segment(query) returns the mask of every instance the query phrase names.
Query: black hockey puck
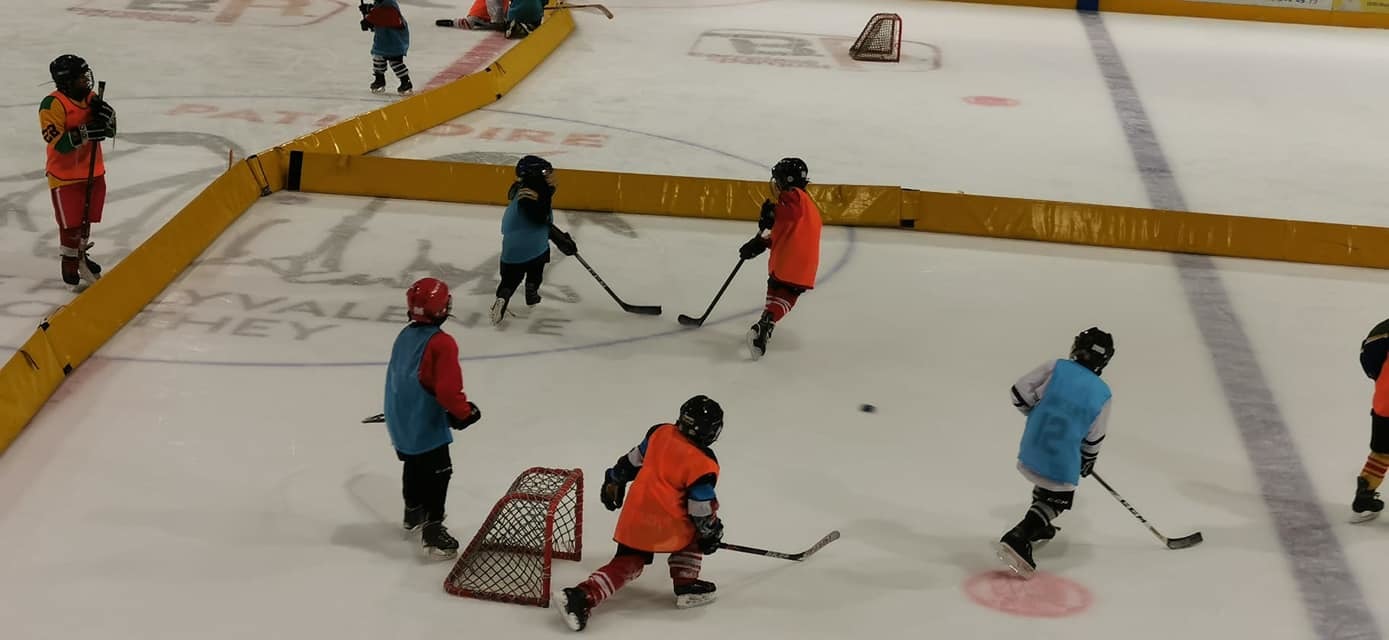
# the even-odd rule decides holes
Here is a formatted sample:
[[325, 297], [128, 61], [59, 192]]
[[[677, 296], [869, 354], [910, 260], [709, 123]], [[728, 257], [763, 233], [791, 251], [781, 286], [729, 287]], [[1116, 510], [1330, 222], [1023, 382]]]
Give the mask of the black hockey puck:
[[877, 409], [875, 405], [869, 404], [862, 404], [860, 407], [860, 411], [867, 413], [875, 413]]

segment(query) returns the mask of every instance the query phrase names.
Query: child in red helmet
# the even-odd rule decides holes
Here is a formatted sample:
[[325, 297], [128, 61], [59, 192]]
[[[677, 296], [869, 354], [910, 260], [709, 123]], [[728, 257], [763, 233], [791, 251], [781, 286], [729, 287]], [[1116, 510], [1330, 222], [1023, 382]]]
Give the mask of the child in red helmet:
[[384, 413], [392, 444], [403, 465], [404, 528], [409, 532], [422, 528], [422, 546], [427, 555], [439, 558], [450, 558], [456, 555], [459, 544], [444, 527], [446, 493], [452, 472], [448, 447], [453, 441], [450, 429], [463, 430], [481, 419], [481, 410], [464, 394], [457, 342], [440, 327], [450, 313], [452, 300], [447, 285], [436, 278], [423, 278], [412, 285], [406, 294], [410, 324], [400, 332], [394, 343], [386, 375]]

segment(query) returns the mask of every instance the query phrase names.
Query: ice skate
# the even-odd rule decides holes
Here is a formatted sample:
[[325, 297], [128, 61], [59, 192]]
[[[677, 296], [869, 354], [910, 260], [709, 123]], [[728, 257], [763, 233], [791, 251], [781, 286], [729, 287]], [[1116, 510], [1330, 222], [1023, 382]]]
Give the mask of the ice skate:
[[542, 300], [541, 296], [537, 290], [533, 290], [528, 288], [525, 292], [525, 299], [527, 315], [535, 310]]
[[427, 513], [424, 507], [420, 506], [416, 507], [406, 507], [404, 513], [402, 528], [407, 532], [413, 532], [418, 530], [425, 524]]
[[590, 608], [586, 595], [583, 590], [575, 587], [569, 587], [552, 593], [552, 605], [564, 620], [566, 625], [573, 631], [582, 631], [586, 626], [590, 613]]
[[422, 546], [425, 553], [431, 558], [450, 559], [456, 556], [459, 546], [457, 539], [450, 535], [447, 529], [441, 521], [436, 521], [423, 524]]
[[716, 587], [714, 583], [702, 580], [697, 580], [687, 584], [674, 585], [675, 607], [682, 609], [692, 608], [709, 604], [717, 600]]
[[370, 91], [375, 94], [379, 94], [385, 91], [386, 82], [383, 74], [376, 74], [373, 81], [369, 87]]
[[767, 344], [775, 328], [775, 324], [769, 312], [764, 312], [759, 322], [750, 328], [747, 335], [747, 342], [750, 355], [753, 360], [758, 360], [765, 354]]
[[996, 546], [996, 552], [1000, 560], [1004, 562], [1018, 577], [1025, 579], [1030, 578], [1035, 571], [1036, 566], [1032, 556], [1032, 544], [1015, 530], [1005, 534]]
[[1052, 540], [1060, 530], [1060, 528], [1054, 525], [1049, 524], [1046, 528], [1042, 529], [1032, 536], [1031, 541], [1034, 545], [1034, 546]]
[[413, 85], [408, 76], [402, 79], [397, 91], [400, 96], [410, 96], [414, 94]]
[[1384, 508], [1384, 502], [1376, 491], [1369, 488], [1368, 481], [1363, 477], [1357, 477], [1357, 490], [1352, 505], [1353, 515], [1350, 521], [1357, 524], [1371, 521], [1379, 517]]
[[507, 312], [508, 299], [498, 297], [494, 302], [489, 313], [489, 318], [492, 325], [495, 326], [499, 325], [505, 317]]

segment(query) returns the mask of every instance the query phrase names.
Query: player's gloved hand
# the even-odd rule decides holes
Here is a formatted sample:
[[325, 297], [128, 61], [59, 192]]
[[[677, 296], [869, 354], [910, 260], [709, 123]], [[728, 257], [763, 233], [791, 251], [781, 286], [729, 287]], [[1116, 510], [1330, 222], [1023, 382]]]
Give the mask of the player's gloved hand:
[[567, 256], [574, 256], [577, 252], [577, 246], [571, 235], [566, 232], [562, 231], [556, 226], [552, 224], [550, 227], [550, 239], [561, 253]]
[[470, 412], [467, 417], [461, 419], [446, 411], [446, 415], [450, 428], [461, 431], [481, 420], [482, 414], [477, 405], [471, 401], [469, 402]]
[[739, 254], [742, 259], [747, 260], [753, 259], [762, 253], [767, 249], [767, 242], [759, 235], [754, 237], [740, 247]]
[[614, 469], [610, 468], [605, 472], [605, 479], [600, 491], [600, 497], [603, 505], [610, 511], [616, 510], [622, 506], [625, 498], [625, 491], [626, 483], [618, 480]]
[[768, 200], [764, 200], [759, 216], [758, 226], [760, 231], [771, 229], [774, 225], [775, 217], [775, 204]]
[[696, 543], [702, 554], [708, 555], [716, 552], [722, 542], [724, 526], [721, 520], [716, 515], [701, 517], [693, 517], [696, 533]]
[[89, 105], [92, 115], [88, 123], [89, 128], [98, 129], [108, 132], [111, 136], [115, 134], [116, 116], [114, 109], [110, 104], [98, 95], [93, 94]]
[[363, 16], [367, 16], [373, 8], [373, 3], [359, 3], [359, 10]]
[[368, 20], [364, 19], [360, 21], [360, 26], [362, 31], [375, 31], [373, 26]]
[[1081, 477], [1087, 477], [1091, 475], [1097, 459], [1097, 454], [1087, 454], [1082, 452], [1080, 473]]

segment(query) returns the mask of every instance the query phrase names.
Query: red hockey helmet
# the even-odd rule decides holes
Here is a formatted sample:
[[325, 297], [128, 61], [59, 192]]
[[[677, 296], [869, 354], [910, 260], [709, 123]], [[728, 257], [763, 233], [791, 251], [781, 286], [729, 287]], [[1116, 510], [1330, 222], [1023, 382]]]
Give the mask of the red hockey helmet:
[[440, 280], [430, 277], [426, 277], [415, 282], [408, 290], [406, 296], [408, 308], [408, 317], [412, 322], [435, 323], [440, 323], [447, 317], [451, 310], [451, 296], [448, 286]]

